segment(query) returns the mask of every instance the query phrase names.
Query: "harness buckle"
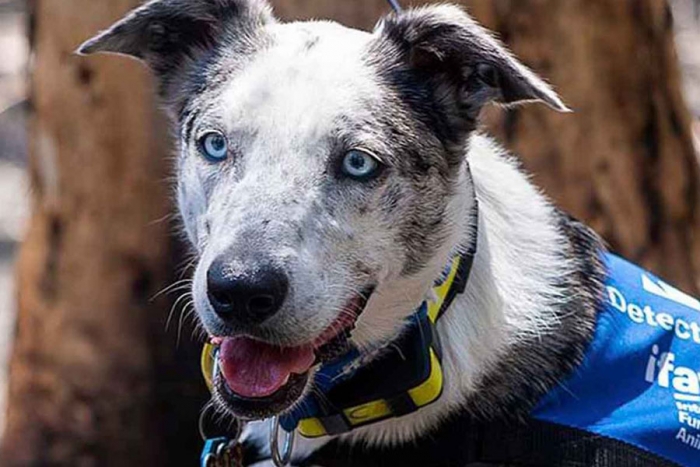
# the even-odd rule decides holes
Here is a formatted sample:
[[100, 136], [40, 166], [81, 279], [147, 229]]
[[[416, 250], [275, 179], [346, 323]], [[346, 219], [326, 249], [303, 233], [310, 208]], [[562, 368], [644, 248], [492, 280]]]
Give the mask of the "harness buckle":
[[[294, 448], [296, 434], [296, 430], [287, 433], [281, 426], [279, 417], [274, 417], [271, 421], [271, 428], [270, 443], [272, 459], [276, 467], [288, 467], [292, 459]], [[280, 432], [284, 432], [284, 442], [281, 452], [280, 449]]]

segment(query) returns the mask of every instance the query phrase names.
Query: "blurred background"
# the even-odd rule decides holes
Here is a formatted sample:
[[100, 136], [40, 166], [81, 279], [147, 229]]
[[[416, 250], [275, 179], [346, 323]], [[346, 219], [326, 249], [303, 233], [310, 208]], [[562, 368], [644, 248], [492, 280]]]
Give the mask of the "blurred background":
[[14, 298], [13, 266], [18, 242], [21, 240], [29, 214], [29, 187], [25, 169], [27, 157], [27, 117], [28, 69], [30, 52], [27, 31], [28, 21], [26, 1], [1, 0], [0, 5], [0, 392], [0, 431], [4, 426], [4, 408], [5, 404], [7, 364], [13, 332], [16, 306]]
[[[136, 4], [136, 0], [0, 0], [0, 433], [5, 432], [0, 457], [5, 465], [184, 465], [195, 463], [199, 441], [196, 432], [197, 411], [206, 397], [197, 373], [198, 345], [175, 294], [152, 299], [162, 289], [182, 277], [186, 254], [182, 245], [172, 235], [167, 132], [152, 98], [149, 74], [137, 64], [116, 57], [80, 59], [70, 54], [81, 41], [113, 22]], [[545, 190], [570, 212], [594, 226], [617, 251], [695, 294], [700, 283], [700, 184], [697, 155], [700, 144], [700, 1], [686, 0], [461, 0], [479, 19], [495, 30], [528, 65], [552, 82], [576, 114], [561, 117], [539, 108], [487, 112], [486, 123], [505, 145], [519, 154]], [[282, 18], [330, 17], [358, 27], [370, 27], [387, 8], [383, 0], [281, 0], [274, 3]], [[173, 309], [176, 324], [166, 330], [165, 321]]]

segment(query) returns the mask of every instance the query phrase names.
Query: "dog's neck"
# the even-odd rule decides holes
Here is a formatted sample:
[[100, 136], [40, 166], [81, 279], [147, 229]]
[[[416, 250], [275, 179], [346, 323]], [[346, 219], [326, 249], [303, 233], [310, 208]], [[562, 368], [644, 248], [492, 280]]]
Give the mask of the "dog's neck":
[[[510, 410], [529, 410], [541, 395], [563, 376], [561, 367], [573, 367], [579, 360], [586, 344], [590, 340], [595, 322], [595, 311], [601, 287], [602, 268], [584, 271], [584, 265], [596, 264], [600, 246], [594, 234], [557, 211], [518, 168], [517, 163], [487, 138], [475, 135], [471, 142], [466, 166], [458, 186], [461, 191], [451, 205], [455, 235], [422, 279], [427, 290], [450, 256], [470, 245], [473, 232], [478, 231], [478, 249], [465, 293], [458, 296], [438, 325], [443, 347], [444, 393], [437, 402], [413, 414], [397, 419], [392, 419], [353, 431], [342, 437], [348, 441], [375, 444], [390, 444], [414, 439], [428, 432], [451, 414], [461, 410], [477, 417], [523, 416]], [[304, 440], [297, 449], [299, 454], [312, 451], [329, 440], [325, 438], [320, 440]], [[474, 229], [473, 198], [470, 173], [479, 203], [478, 229]], [[415, 290], [415, 284], [402, 284], [401, 291]], [[570, 362], [561, 362], [561, 354], [569, 355]], [[552, 358], [548, 351], [556, 351], [559, 357]]]
[[[543, 367], [536, 349], [550, 341], [560, 346], [567, 332], [562, 316], [570, 309], [568, 283], [574, 285], [577, 265], [571, 251], [571, 241], [562, 225], [563, 217], [529, 181], [511, 158], [487, 138], [476, 135], [471, 142], [467, 161], [471, 171], [463, 170], [459, 196], [465, 201], [455, 203], [459, 210], [451, 214], [458, 216], [452, 221], [460, 230], [452, 246], [435, 265], [443, 268], [448, 255], [471, 243], [470, 236], [478, 232], [478, 247], [471, 275], [465, 293], [459, 296], [438, 324], [444, 350], [445, 389], [440, 401], [407, 417], [391, 420], [353, 432], [349, 437], [372, 443], [383, 443], [407, 440], [427, 432], [452, 412], [468, 407], [477, 415], [490, 416], [502, 412], [513, 398], [530, 397], [526, 394], [508, 394], [519, 384], [517, 375], [494, 375], [505, 360], [533, 359], [520, 364]], [[550, 372], [543, 368], [541, 374], [531, 371], [529, 385], [547, 386], [552, 383]], [[479, 202], [478, 230], [469, 225], [477, 219], [472, 212], [471, 191], [468, 179], [470, 172]], [[498, 378], [503, 384], [492, 385]], [[484, 389], [486, 380], [492, 382]], [[593, 327], [583, 322], [582, 327]]]

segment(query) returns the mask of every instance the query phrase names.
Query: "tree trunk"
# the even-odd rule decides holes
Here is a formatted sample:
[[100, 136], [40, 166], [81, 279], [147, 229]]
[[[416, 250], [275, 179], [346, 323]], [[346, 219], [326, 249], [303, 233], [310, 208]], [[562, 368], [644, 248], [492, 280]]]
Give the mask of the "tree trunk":
[[147, 71], [135, 62], [111, 57], [83, 58], [72, 55], [75, 47], [139, 2], [134, 0], [35, 0], [33, 34], [36, 66], [32, 82], [34, 114], [31, 142], [32, 219], [18, 261], [19, 313], [15, 348], [11, 363], [7, 426], [2, 446], [2, 465], [166, 465], [168, 460], [187, 458], [188, 465], [194, 465], [199, 442], [196, 422], [204, 391], [196, 367], [197, 345], [183, 345], [185, 351], [175, 352], [175, 339], [163, 332], [168, 306], [163, 299], [152, 303], [151, 298], [170, 281], [177, 254], [169, 237], [170, 192], [165, 180], [169, 172], [164, 126], [155, 108]]
[[[561, 115], [541, 106], [528, 106], [507, 111], [491, 108], [487, 113], [488, 129], [507, 147], [521, 158], [526, 169], [535, 175], [534, 181], [564, 209], [593, 227], [604, 236], [613, 250], [661, 275], [671, 282], [693, 293], [700, 293], [700, 233], [698, 164], [692, 141], [690, 117], [683, 99], [670, 10], [665, 0], [449, 0], [464, 5], [477, 19], [497, 33], [523, 61], [552, 83], [576, 113]], [[372, 28], [381, 12], [389, 10], [385, 0], [358, 0], [351, 2], [332, 0], [279, 0], [275, 5], [286, 18], [331, 17], [359, 27]], [[405, 6], [430, 2], [403, 2]]]

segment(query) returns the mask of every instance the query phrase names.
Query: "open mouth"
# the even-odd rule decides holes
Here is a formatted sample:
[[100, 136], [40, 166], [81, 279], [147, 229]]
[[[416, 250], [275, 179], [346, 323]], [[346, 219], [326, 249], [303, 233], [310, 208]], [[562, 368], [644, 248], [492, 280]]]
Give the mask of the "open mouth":
[[285, 411], [301, 398], [309, 381], [312, 368], [318, 364], [329, 361], [345, 353], [349, 348], [349, 336], [368, 301], [374, 289], [369, 287], [365, 292], [357, 295], [351, 299], [335, 321], [313, 341], [292, 347], [280, 347], [245, 336], [214, 338], [212, 342], [219, 346], [218, 361], [220, 372], [214, 382], [215, 398], [238, 417], [249, 419], [259, 419], [271, 417]]

